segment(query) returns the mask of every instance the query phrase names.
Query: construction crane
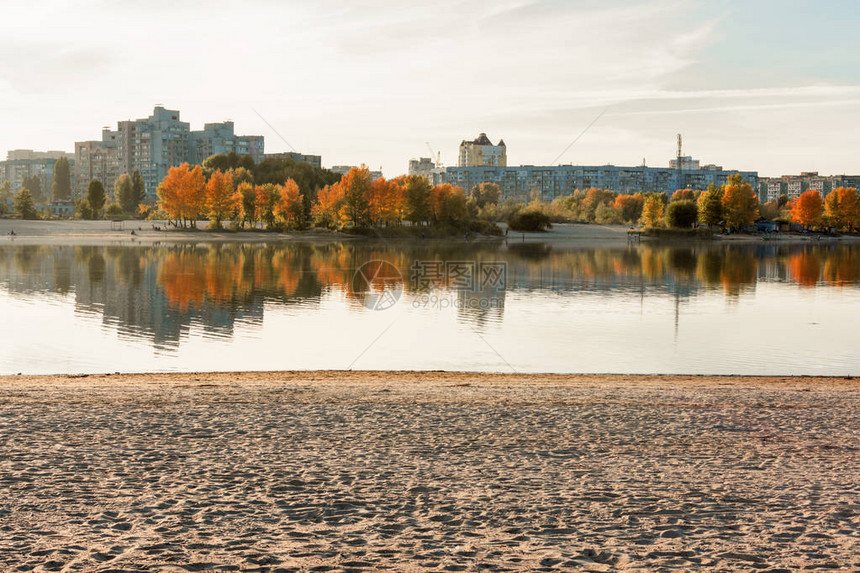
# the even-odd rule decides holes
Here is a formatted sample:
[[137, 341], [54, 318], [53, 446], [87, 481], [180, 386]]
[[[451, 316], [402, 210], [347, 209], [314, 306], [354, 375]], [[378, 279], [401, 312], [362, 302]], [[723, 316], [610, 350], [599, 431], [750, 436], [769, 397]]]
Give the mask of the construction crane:
[[431, 158], [435, 158], [435, 168], [442, 168], [443, 166], [441, 159], [441, 152], [435, 152], [433, 148], [429, 142], [425, 142], [427, 146], [431, 153]]

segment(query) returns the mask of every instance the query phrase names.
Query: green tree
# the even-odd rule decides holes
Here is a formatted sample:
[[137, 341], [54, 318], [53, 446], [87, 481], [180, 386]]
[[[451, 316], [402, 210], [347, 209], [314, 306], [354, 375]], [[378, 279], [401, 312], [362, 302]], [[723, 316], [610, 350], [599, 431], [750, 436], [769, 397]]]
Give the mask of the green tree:
[[109, 219], [118, 219], [122, 217], [125, 213], [123, 207], [119, 203], [115, 202], [108, 205], [105, 210], [105, 217]]
[[140, 204], [144, 203], [146, 199], [145, 185], [142, 177], [136, 168], [132, 173], [131, 177], [132, 189], [133, 212], [137, 212]]
[[698, 202], [699, 223], [709, 226], [718, 225], [723, 219], [723, 207], [722, 203], [723, 193], [723, 189], [711, 183], [707, 190], [700, 195]]
[[668, 204], [666, 212], [666, 221], [668, 226], [672, 228], [687, 229], [691, 228], [696, 223], [698, 216], [698, 209], [695, 201], [689, 200], [674, 200]]
[[413, 175], [405, 179], [404, 189], [406, 200], [406, 219], [414, 223], [420, 223], [428, 220], [430, 213], [430, 208], [429, 201], [432, 189], [431, 185], [424, 177]]
[[106, 196], [104, 188], [101, 182], [94, 178], [89, 184], [87, 188], [87, 203], [91, 212], [91, 218], [96, 219], [100, 218], [102, 210], [106, 201]]
[[75, 202], [75, 216], [80, 219], [87, 220], [94, 219], [93, 214], [91, 209], [88, 203], [85, 199], [80, 199]]
[[39, 218], [35, 205], [32, 193], [28, 188], [24, 187], [15, 197], [13, 206], [15, 211], [22, 219], [29, 220], [34, 220]]
[[41, 179], [36, 175], [23, 177], [22, 188], [28, 189], [34, 202], [41, 203], [45, 201], [41, 187]]
[[52, 197], [54, 201], [66, 201], [71, 199], [71, 178], [70, 165], [68, 159], [64, 157], [60, 157], [54, 164], [52, 185]]
[[135, 200], [132, 179], [128, 174], [118, 176], [114, 183], [114, 197], [115, 201], [121, 208], [122, 212], [129, 214], [133, 214], [137, 209], [137, 204]]

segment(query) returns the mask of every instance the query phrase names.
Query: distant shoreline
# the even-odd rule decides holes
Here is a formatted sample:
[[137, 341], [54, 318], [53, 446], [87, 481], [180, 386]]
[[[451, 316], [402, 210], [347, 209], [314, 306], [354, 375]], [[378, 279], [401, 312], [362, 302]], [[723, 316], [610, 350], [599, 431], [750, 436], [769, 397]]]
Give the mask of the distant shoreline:
[[[445, 237], [388, 237], [381, 234], [377, 237], [315, 229], [280, 233], [260, 230], [220, 231], [165, 228], [166, 222], [138, 221], [124, 221], [121, 227], [112, 227], [111, 221], [28, 221], [16, 219], [0, 219], [0, 244], [16, 243], [21, 244], [149, 245], [157, 243], [311, 243], [367, 242], [380, 241], [395, 244], [455, 242], [464, 244], [525, 243], [545, 243], [551, 246], [597, 248], [640, 243], [628, 237], [629, 225], [571, 224], [555, 224], [551, 231], [540, 233], [520, 233], [511, 231], [503, 236], [457, 234]], [[806, 235], [792, 234], [778, 234], [764, 239], [759, 235], [734, 234], [730, 235], [717, 235], [712, 240], [696, 236], [686, 237], [641, 237], [641, 243], [654, 245], [735, 244], [758, 244], [775, 245], [853, 243], [860, 243], [860, 236], [826, 236], [810, 233]], [[159, 225], [163, 230], [154, 230], [153, 225]], [[16, 235], [9, 235], [13, 229]]]

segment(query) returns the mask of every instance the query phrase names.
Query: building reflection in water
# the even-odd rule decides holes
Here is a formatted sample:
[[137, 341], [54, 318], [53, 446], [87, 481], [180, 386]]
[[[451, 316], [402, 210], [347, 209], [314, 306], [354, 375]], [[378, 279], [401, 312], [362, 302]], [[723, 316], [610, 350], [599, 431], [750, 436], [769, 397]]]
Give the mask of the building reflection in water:
[[[757, 282], [782, 282], [808, 288], [819, 286], [854, 287], [860, 282], [860, 249], [846, 244], [798, 245], [702, 245], [677, 247], [644, 245], [597, 249], [555, 249], [545, 244], [384, 244], [357, 242], [318, 244], [224, 244], [121, 247], [3, 245], [0, 249], [0, 286], [14, 295], [73, 297], [76, 312], [101, 316], [104, 322], [116, 327], [121, 337], [148, 338], [156, 349], [174, 348], [192, 328], [200, 328], [207, 336], [230, 338], [237, 323], [261, 323], [267, 303], [310, 313], [326, 300], [337, 299], [356, 312], [369, 312], [355, 286], [355, 270], [369, 261], [384, 261], [401, 271], [404, 304], [409, 304], [421, 294], [409, 276], [415, 261], [505, 263], [506, 275], [503, 284], [466, 289], [446, 288], [436, 295], [446, 297], [459, 320], [476, 327], [490, 328], [504, 319], [505, 300], [513, 292], [539, 292], [574, 298], [579, 293], [614, 295], [621, 292], [672, 298], [676, 303], [716, 289], [733, 302], [755, 289]], [[369, 288], [383, 290], [396, 279], [389, 273], [375, 276]]]

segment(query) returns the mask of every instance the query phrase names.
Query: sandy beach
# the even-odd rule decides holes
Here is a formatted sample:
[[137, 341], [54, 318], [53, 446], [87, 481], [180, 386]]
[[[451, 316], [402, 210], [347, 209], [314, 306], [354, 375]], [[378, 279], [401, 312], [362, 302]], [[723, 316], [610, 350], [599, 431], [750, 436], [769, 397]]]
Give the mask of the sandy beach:
[[308, 571], [389, 569], [393, 571], [630, 570], [793, 571], [807, 569], [860, 569], [860, 386], [856, 379], [493, 375], [437, 373], [309, 372], [0, 378], [0, 569], [8, 571]]

